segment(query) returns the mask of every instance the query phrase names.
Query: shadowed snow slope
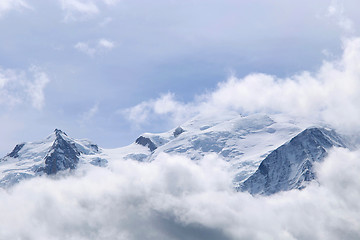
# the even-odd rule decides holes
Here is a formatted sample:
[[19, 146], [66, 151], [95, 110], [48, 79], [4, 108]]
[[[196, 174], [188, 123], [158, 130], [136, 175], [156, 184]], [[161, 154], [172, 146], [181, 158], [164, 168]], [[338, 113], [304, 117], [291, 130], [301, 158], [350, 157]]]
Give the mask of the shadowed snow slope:
[[304, 188], [306, 183], [316, 178], [316, 174], [313, 169], [314, 162], [320, 162], [326, 157], [330, 148], [335, 147], [347, 147], [346, 141], [333, 131], [322, 128], [308, 128], [293, 138], [287, 143], [276, 149], [263, 160], [255, 173], [245, 181], [241, 187], [242, 190], [248, 191], [252, 194], [263, 194], [267, 195], [282, 191], [290, 190], [295, 188], [300, 189]]

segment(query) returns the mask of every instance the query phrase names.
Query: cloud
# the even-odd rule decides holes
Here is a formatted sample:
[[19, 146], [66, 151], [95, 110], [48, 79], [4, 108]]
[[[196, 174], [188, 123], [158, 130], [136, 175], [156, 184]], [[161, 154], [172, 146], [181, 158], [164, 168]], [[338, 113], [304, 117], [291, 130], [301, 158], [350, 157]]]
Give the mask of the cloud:
[[322, 121], [342, 130], [351, 132], [355, 129], [360, 129], [360, 86], [360, 38], [348, 38], [343, 41], [343, 53], [341, 58], [331, 61], [324, 61], [321, 67], [315, 72], [302, 72], [286, 78], [281, 78], [271, 75], [259, 73], [250, 74], [242, 78], [232, 76], [226, 81], [218, 84], [217, 88], [211, 92], [198, 96], [193, 102], [185, 103], [174, 100], [174, 95], [170, 93], [157, 99], [144, 102], [125, 111], [126, 118], [139, 124], [156, 115], [166, 116], [168, 113], [170, 123], [172, 118], [193, 116], [195, 114], [217, 114], [223, 111], [237, 111], [244, 115], [258, 112], [269, 113], [284, 113], [296, 117], [307, 118], [315, 122]]
[[94, 43], [95, 44], [91, 44], [87, 42], [79, 42], [76, 44], [75, 44], [74, 48], [81, 52], [82, 52], [92, 57], [98, 54], [104, 53], [104, 52], [112, 50], [115, 46], [115, 43], [109, 40], [103, 38]]
[[96, 16], [100, 14], [101, 11], [99, 6], [99, 2], [103, 2], [105, 5], [110, 6], [114, 6], [120, 1], [118, 0], [104, 0], [100, 1], [88, 0], [60, 0], [61, 7], [65, 14], [64, 19], [65, 22], [72, 21], [85, 20]]
[[99, 109], [99, 105], [97, 102], [96, 104], [92, 106], [89, 110], [81, 114], [80, 119], [80, 125], [84, 125], [88, 122], [92, 120], [90, 119], [94, 119], [92, 118], [98, 113]]
[[90, 56], [92, 56], [96, 53], [96, 49], [94, 48], [89, 47], [88, 43], [80, 42], [79, 42], [73, 47], [79, 51], [84, 53]]
[[44, 90], [47, 84], [50, 82], [48, 77], [46, 73], [42, 72], [41, 70], [36, 67], [32, 67], [30, 70], [33, 75], [34, 81], [32, 82], [28, 82], [27, 84], [28, 86], [27, 91], [32, 103], [33, 107], [39, 109], [41, 109], [44, 105], [45, 101]]
[[25, 8], [29, 9], [31, 8], [27, 3], [26, 1], [20, 0], [3, 0], [1, 1], [0, 2], [0, 17], [6, 12], [10, 11], [11, 10], [21, 10]]
[[114, 43], [113, 42], [106, 39], [100, 39], [98, 43], [99, 46], [107, 49], [112, 49], [114, 47]]
[[119, 2], [121, 1], [119, 0], [103, 0], [104, 3], [111, 6], [115, 5]]
[[31, 66], [28, 71], [24, 71], [11, 69], [4, 69], [0, 68], [0, 105], [10, 107], [14, 107], [21, 104], [26, 105], [29, 101], [33, 107], [40, 110], [45, 104], [44, 90], [46, 86], [50, 81], [46, 73], [36, 66]]
[[181, 123], [198, 112], [197, 106], [192, 106], [192, 104], [185, 104], [176, 100], [173, 93], [162, 94], [159, 98], [143, 102], [133, 107], [123, 110], [117, 111], [124, 115], [132, 124], [138, 127], [143, 124], [147, 123], [155, 116], [160, 116], [164, 118], [168, 119], [174, 124], [179, 124]]
[[328, 8], [328, 16], [333, 17], [336, 19], [338, 26], [346, 32], [353, 33], [354, 31], [354, 26], [353, 21], [344, 14], [344, 7], [337, 1], [333, 1], [329, 7]]
[[86, 19], [95, 15], [99, 14], [100, 11], [98, 7], [93, 1], [83, 0], [60, 0], [61, 5], [62, 9], [65, 13], [64, 21], [79, 20], [81, 20]]
[[335, 61], [329, 62], [325, 61], [318, 71], [314, 73], [305, 72], [286, 78], [278, 78], [274, 76], [262, 74], [252, 74], [240, 79], [234, 77], [230, 78], [227, 82], [219, 84], [218, 89], [206, 97], [205, 105], [209, 108], [222, 108], [233, 109], [244, 113], [265, 112], [281, 112], [296, 116], [304, 117], [316, 120], [324, 121], [340, 128], [345, 128], [352, 129], [359, 124], [357, 120], [360, 116], [360, 82], [358, 77], [360, 72], [360, 38], [352, 38], [344, 41], [344, 51], [342, 57]]
[[146, 239], [301, 239], [359, 239], [360, 235], [359, 227], [360, 195], [360, 184], [358, 172], [360, 171], [360, 152], [352, 152], [342, 149], [334, 149], [322, 165], [319, 165], [319, 184], [314, 184], [301, 191], [296, 190], [285, 192], [269, 197], [253, 197], [247, 193], [235, 193], [231, 187], [231, 175], [228, 170], [229, 164], [213, 155], [206, 156], [201, 162], [195, 162], [183, 157], [163, 154], [151, 163], [142, 163], [131, 161], [118, 160], [110, 163], [110, 169], [97, 168], [81, 169], [74, 176], [60, 177], [56, 179], [42, 177], [20, 183], [8, 192], [0, 191], [0, 239], [125, 239], [129, 240]]

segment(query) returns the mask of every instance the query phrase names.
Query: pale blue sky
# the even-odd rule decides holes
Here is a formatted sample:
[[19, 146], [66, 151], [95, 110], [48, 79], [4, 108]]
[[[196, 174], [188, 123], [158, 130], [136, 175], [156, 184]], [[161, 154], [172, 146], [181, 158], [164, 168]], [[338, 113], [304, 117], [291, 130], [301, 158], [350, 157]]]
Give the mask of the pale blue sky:
[[175, 126], [174, 122], [163, 118], [142, 125], [129, 123], [123, 111], [147, 100], [157, 98], [163, 94], [172, 93], [175, 99], [182, 102], [191, 102], [197, 96], [213, 89], [232, 74], [241, 77], [253, 72], [261, 72], [281, 77], [285, 77], [304, 70], [315, 71], [323, 61], [338, 57], [341, 53], [341, 41], [343, 37], [356, 35], [360, 19], [357, 10], [360, 6], [360, 2], [354, 0], [334, 1], [318, 1], [256, 0], [252, 1], [224, 0], [192, 0], [184, 1], [166, 0], [150, 1], [128, 0], [59, 0], [55, 1], [35, 0], [1, 0], [0, 7], [0, 109], [1, 136], [0, 151], [4, 156], [18, 142], [39, 140], [52, 132], [54, 128], [59, 128], [76, 138], [87, 138], [104, 147], [119, 147], [131, 143], [142, 132], [164, 131]]

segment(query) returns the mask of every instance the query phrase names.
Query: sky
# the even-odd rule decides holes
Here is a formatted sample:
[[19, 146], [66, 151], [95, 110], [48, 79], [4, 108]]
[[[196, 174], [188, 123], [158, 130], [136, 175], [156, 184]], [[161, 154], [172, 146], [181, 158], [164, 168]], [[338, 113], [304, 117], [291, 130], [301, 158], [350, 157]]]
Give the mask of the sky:
[[[74, 138], [87, 138], [105, 148], [119, 147], [132, 143], [142, 132], [163, 132], [175, 127], [205, 109], [215, 111], [224, 108], [246, 113], [261, 110], [291, 112], [295, 105], [298, 113], [308, 116], [325, 108], [321, 103], [326, 100], [332, 102], [331, 97], [340, 86], [343, 101], [333, 103], [329, 111], [322, 111], [321, 118], [338, 125], [333, 113], [341, 110], [344, 103], [353, 102], [358, 99], [357, 94], [349, 94], [350, 89], [341, 89], [341, 80], [324, 81], [332, 76], [328, 72], [354, 79], [344, 66], [351, 68], [346, 59], [357, 58], [357, 36], [360, 19], [357, 13], [360, 3], [354, 0], [334, 1], [313, 1], [307, 0], [299, 2], [260, 0], [253, 1], [211, 0], [168, 1], [108, 0], [3, 0], [0, 4], [0, 119], [1, 129], [0, 154], [5, 155], [19, 142], [41, 140], [56, 128], [60, 128]], [[277, 95], [266, 95], [265, 87], [260, 97], [251, 90], [264, 85], [271, 87], [288, 90], [276, 104], [276, 109], [263, 103]], [[304, 95], [293, 95], [298, 86], [308, 89], [307, 84], [315, 87], [313, 94], [303, 90]], [[354, 117], [350, 117], [348, 125], [353, 127]], [[310, 100], [307, 102], [298, 103], [300, 97]], [[243, 101], [238, 100], [238, 94], [245, 96]], [[241, 89], [230, 93], [225, 89]], [[314, 96], [324, 88], [320, 97]], [[258, 101], [253, 110], [248, 108]], [[300, 83], [290, 90], [294, 82]], [[294, 104], [282, 104], [285, 100]], [[288, 99], [292, 94], [296, 99]], [[239, 104], [229, 104], [235, 100]]]

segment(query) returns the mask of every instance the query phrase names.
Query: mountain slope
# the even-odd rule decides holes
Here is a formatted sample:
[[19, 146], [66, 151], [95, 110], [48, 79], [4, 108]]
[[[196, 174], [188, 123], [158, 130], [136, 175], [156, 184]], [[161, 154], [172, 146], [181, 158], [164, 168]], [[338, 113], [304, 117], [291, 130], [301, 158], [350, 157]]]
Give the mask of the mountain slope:
[[104, 148], [104, 154], [108, 155], [110, 159], [123, 157], [121, 158], [143, 161], [152, 161], [156, 159], [157, 155], [164, 152], [170, 154], [179, 154], [187, 157], [195, 161], [199, 161], [207, 154], [217, 154], [223, 159], [231, 164], [231, 171], [236, 174], [235, 183], [238, 184], [254, 173], [262, 160], [272, 151], [302, 131], [306, 125], [298, 123], [282, 115], [274, 115], [256, 114], [248, 116], [242, 116], [236, 113], [209, 117], [198, 116], [176, 128], [164, 133], [155, 134], [147, 133], [141, 135], [136, 142], [128, 147], [108, 150]]
[[305, 187], [306, 183], [316, 178], [316, 174], [313, 168], [313, 164], [316, 162], [321, 162], [327, 155], [329, 149], [333, 147], [347, 147], [346, 141], [334, 131], [323, 128], [308, 128], [293, 138], [287, 143], [281, 146], [269, 154], [261, 163], [256, 172], [243, 183], [240, 189], [243, 191], [248, 191], [252, 194], [260, 194], [269, 195], [281, 191], [285, 191], [293, 189], [301, 189]]

